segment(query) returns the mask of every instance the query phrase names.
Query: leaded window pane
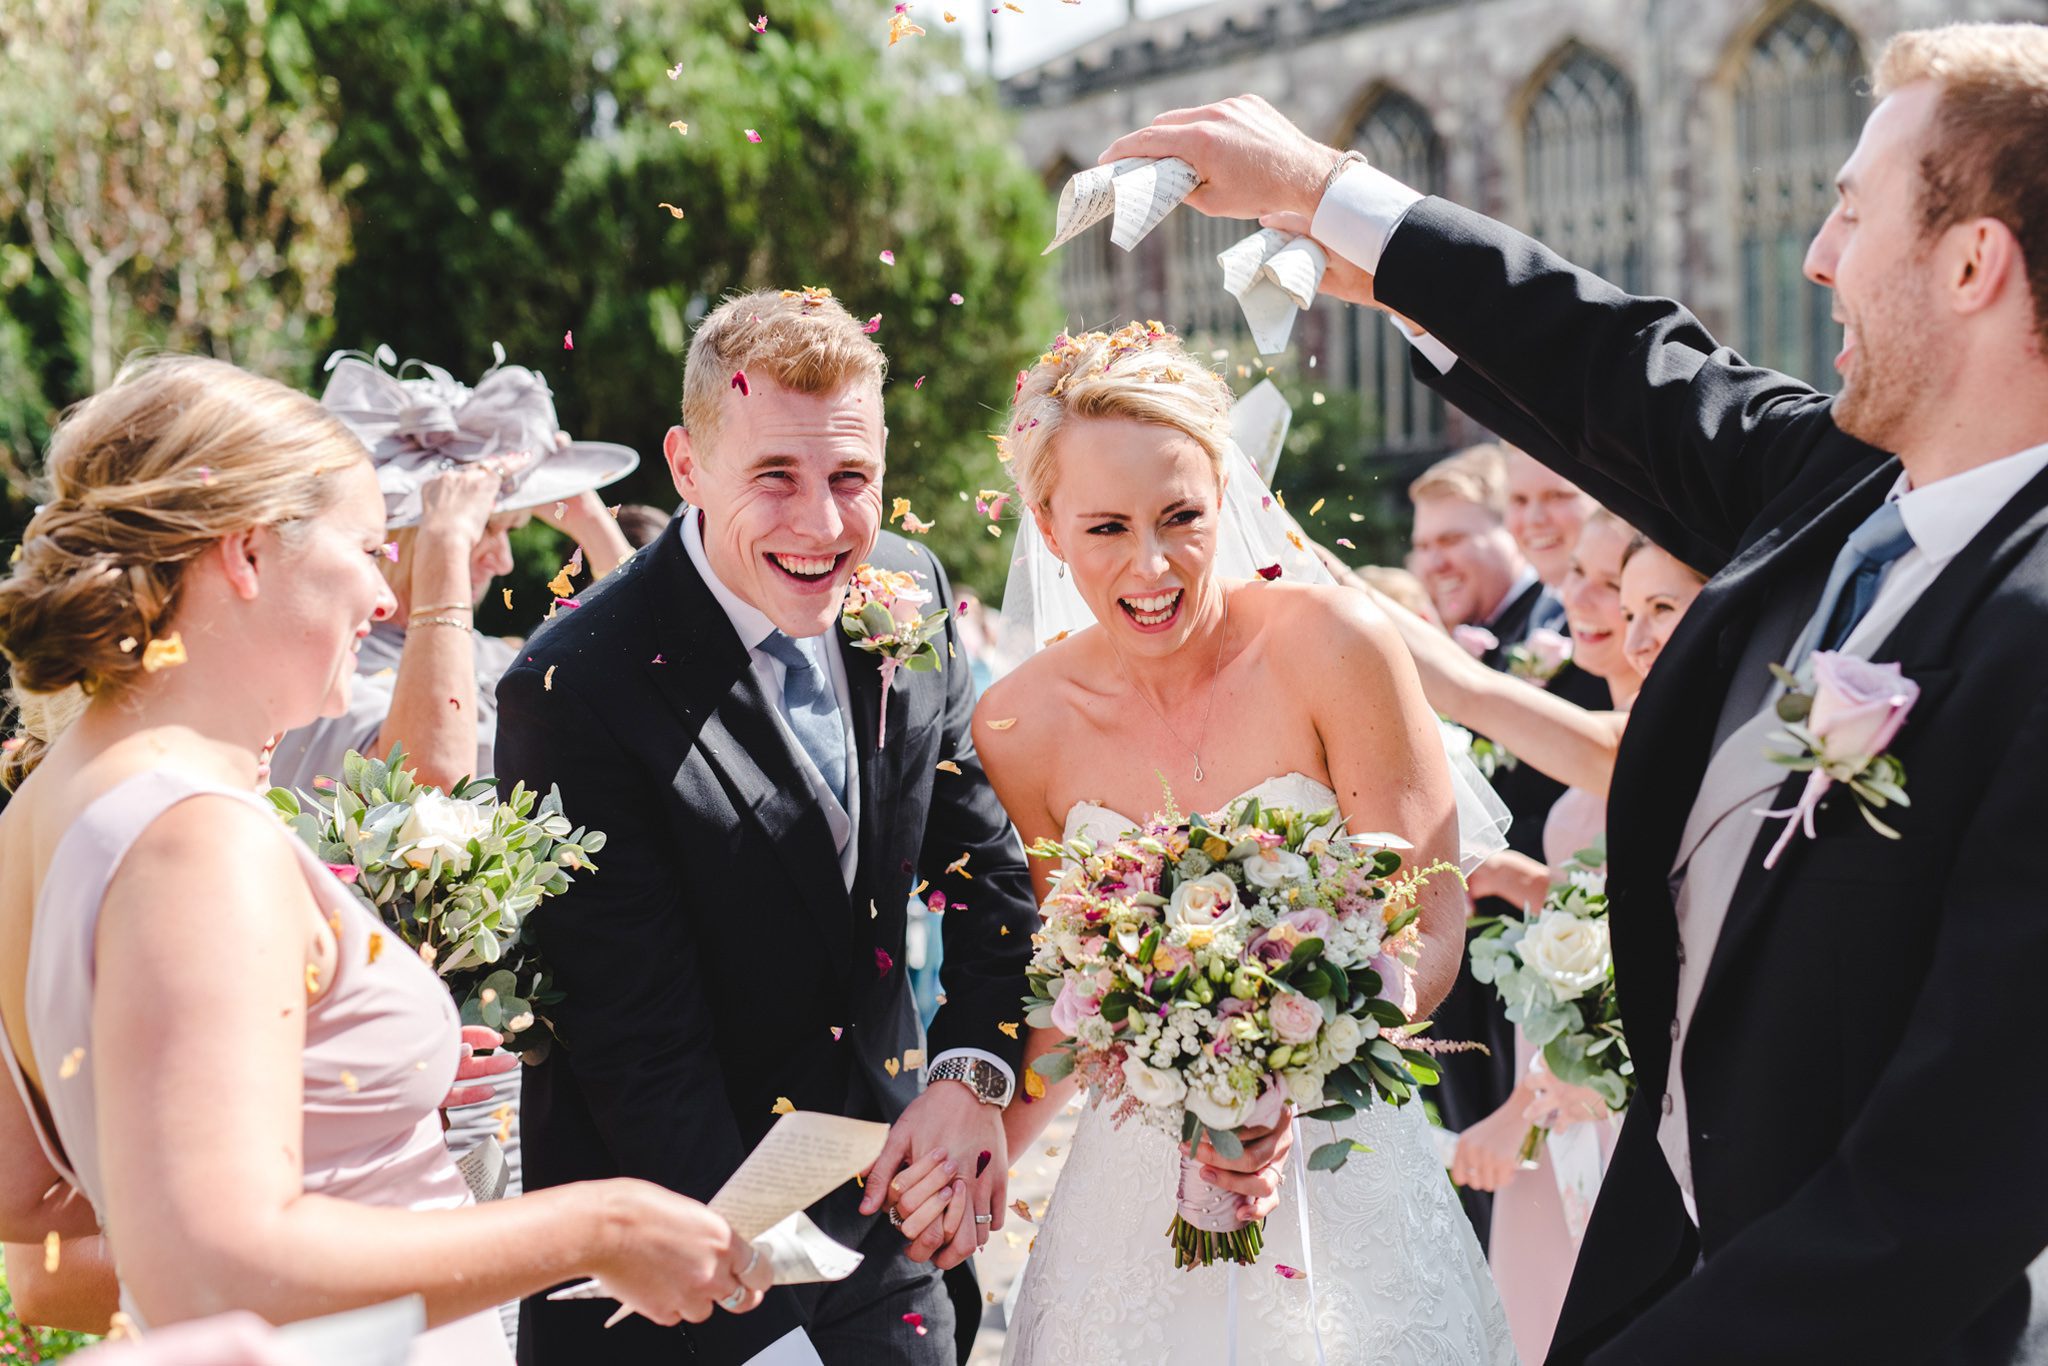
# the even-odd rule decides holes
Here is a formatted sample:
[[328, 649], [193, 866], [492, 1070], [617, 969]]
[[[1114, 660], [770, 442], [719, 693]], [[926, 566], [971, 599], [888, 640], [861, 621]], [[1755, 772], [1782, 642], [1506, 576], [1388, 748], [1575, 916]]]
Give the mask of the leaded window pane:
[[1523, 145], [1528, 218], [1531, 234], [1570, 260], [1636, 293], [1646, 288], [1645, 188], [1638, 102], [1631, 83], [1612, 64], [1576, 44], [1561, 59], [1531, 101], [1523, 123]]
[[1737, 203], [1741, 271], [1741, 346], [1746, 358], [1832, 389], [1838, 382], [1831, 363], [1839, 344], [1839, 329], [1831, 322], [1828, 292], [1803, 278], [1803, 259], [1812, 236], [1832, 209], [1834, 177], [1853, 148], [1864, 110], [1856, 89], [1864, 68], [1857, 39], [1844, 25], [1811, 3], [1792, 6], [1757, 38], [1737, 80], [1734, 105], [1739, 196]]

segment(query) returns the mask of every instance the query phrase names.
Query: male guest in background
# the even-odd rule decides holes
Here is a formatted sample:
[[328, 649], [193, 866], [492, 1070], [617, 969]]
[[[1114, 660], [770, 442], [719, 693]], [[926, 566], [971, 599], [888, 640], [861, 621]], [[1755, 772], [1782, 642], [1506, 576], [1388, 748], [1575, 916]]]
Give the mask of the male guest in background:
[[[551, 1011], [562, 1045], [525, 1078], [528, 1189], [593, 1178], [634, 1176], [709, 1200], [782, 1113], [792, 1107], [892, 1123], [891, 1152], [954, 1163], [946, 1212], [913, 1244], [881, 1217], [897, 1167], [878, 1163], [863, 1192], [850, 1182], [808, 1211], [822, 1229], [866, 1258], [846, 1282], [772, 1290], [756, 1312], [667, 1328], [636, 1317], [606, 1330], [609, 1303], [526, 1301], [519, 1350], [529, 1366], [702, 1362], [786, 1366], [887, 1361], [952, 1366], [958, 1326], [937, 1269], [959, 1266], [1003, 1220], [1007, 1159], [1001, 1122], [1022, 1044], [1000, 1027], [1017, 1019], [1036, 912], [1021, 848], [971, 745], [972, 679], [952, 620], [939, 641], [940, 672], [898, 671], [885, 690], [880, 656], [854, 648], [839, 624], [849, 577], [863, 563], [916, 576], [932, 611], [955, 602], [944, 571], [923, 548], [882, 532], [884, 356], [827, 291], [755, 292], [717, 307], [694, 335], [684, 373], [683, 426], [669, 431], [664, 449], [685, 509], [656, 539], [537, 633], [501, 685], [499, 777], [541, 789], [559, 783], [568, 814], [609, 836], [598, 866], [532, 922], [563, 999]], [[907, 977], [906, 904], [920, 880], [945, 895], [943, 1004], [923, 1034]]]
[[1503, 667], [1506, 650], [1526, 636], [1544, 586], [1506, 526], [1506, 465], [1502, 446], [1489, 443], [1468, 448], [1431, 466], [1408, 487], [1414, 510], [1409, 567], [1423, 582], [1444, 624], [1493, 668]]
[[1597, 504], [1581, 490], [1520, 449], [1502, 444], [1506, 455], [1505, 472], [1506, 501], [1504, 523], [1546, 590], [1532, 615], [1532, 628], [1566, 632], [1566, 617], [1561, 594], [1581, 528]]

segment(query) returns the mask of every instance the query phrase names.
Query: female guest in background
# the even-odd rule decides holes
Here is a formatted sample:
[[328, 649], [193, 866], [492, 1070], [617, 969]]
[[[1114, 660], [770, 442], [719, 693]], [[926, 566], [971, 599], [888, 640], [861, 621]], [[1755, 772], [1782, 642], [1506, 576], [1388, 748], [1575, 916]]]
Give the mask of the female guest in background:
[[0, 1050], [0, 1239], [89, 1255], [87, 1240], [105, 1231], [127, 1313], [154, 1325], [244, 1308], [276, 1323], [420, 1293], [431, 1325], [412, 1355], [419, 1364], [510, 1361], [492, 1306], [576, 1276], [600, 1274], [623, 1302], [663, 1322], [752, 1306], [767, 1275], [719, 1216], [672, 1192], [629, 1180], [585, 1183], [475, 1209], [442, 1139], [436, 1107], [455, 1075], [458, 1021], [436, 976], [335, 879], [252, 792], [264, 737], [347, 706], [354, 649], [393, 600], [376, 566], [386, 537], [383, 499], [359, 441], [311, 400], [215, 360], [164, 358], [134, 366], [59, 423], [47, 460], [54, 493], [25, 530], [22, 558], [0, 585], [0, 641], [18, 693], [85, 695], [74, 720], [10, 739], [0, 775], [18, 794], [0, 818]]
[[[1457, 722], [1484, 730], [1519, 758], [1569, 785], [1550, 811], [1543, 836], [1547, 866], [1507, 850], [1480, 867], [1470, 880], [1473, 896], [1499, 895], [1533, 914], [1574, 854], [1596, 844], [1605, 832], [1605, 794], [1628, 708], [1670, 634], [1702, 586], [1702, 577], [1601, 509], [1586, 520], [1561, 590], [1580, 669], [1607, 681], [1616, 707], [1612, 712], [1589, 712], [1534, 686], [1486, 668], [1413, 614], [1395, 614], [1432, 702]], [[1568, 1210], [1546, 1145], [1532, 1168], [1522, 1168], [1519, 1150], [1532, 1123], [1556, 1133], [1583, 1122], [1599, 1124], [1600, 1165], [1611, 1152], [1620, 1122], [1597, 1094], [1550, 1077], [1517, 1029], [1517, 1087], [1504, 1106], [1460, 1135], [1451, 1174], [1461, 1184], [1495, 1192], [1490, 1261], [1522, 1360], [1541, 1361], [1547, 1352], [1574, 1263], [1587, 1209]]]
[[356, 684], [347, 713], [314, 721], [281, 737], [270, 760], [272, 782], [309, 792], [316, 776], [336, 774], [351, 748], [381, 759], [401, 744], [418, 780], [446, 789], [464, 778], [492, 774], [496, 722], [495, 683], [515, 656], [516, 645], [475, 632], [472, 617], [496, 577], [513, 568], [509, 534], [536, 515], [574, 538], [584, 563], [600, 579], [634, 550], [595, 492], [638, 467], [635, 452], [607, 443], [572, 442], [559, 431], [545, 378], [521, 367], [499, 364], [470, 389], [437, 367], [421, 364], [422, 377], [400, 379], [353, 355], [339, 355], [321, 402], [368, 447], [385, 502], [389, 545], [381, 567], [398, 604], [395, 611], [374, 626], [358, 655]]

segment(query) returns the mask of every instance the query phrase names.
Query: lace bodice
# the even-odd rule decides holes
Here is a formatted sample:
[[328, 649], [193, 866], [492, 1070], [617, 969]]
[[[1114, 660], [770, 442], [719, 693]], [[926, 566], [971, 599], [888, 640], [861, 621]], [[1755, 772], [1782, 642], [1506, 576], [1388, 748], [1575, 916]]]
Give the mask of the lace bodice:
[[[1292, 1167], [1280, 1206], [1267, 1222], [1265, 1249], [1257, 1266], [1176, 1271], [1166, 1233], [1174, 1212], [1179, 1153], [1171, 1138], [1138, 1122], [1116, 1127], [1106, 1106], [1085, 1110], [1027, 1266], [1016, 1319], [1006, 1339], [1005, 1366], [1071, 1366], [1169, 1360], [1348, 1364], [1352, 1366], [1511, 1366], [1515, 1358], [1507, 1324], [1482, 1254], [1431, 1145], [1421, 1107], [1376, 1105], [1343, 1125], [1313, 1124], [1299, 1139], [1302, 1150], [1346, 1136], [1368, 1147], [1333, 1174]], [[1327, 785], [1295, 771], [1263, 782], [1239, 795], [1310, 810], [1334, 805], [1337, 796]], [[1114, 839], [1138, 822], [1099, 804], [1083, 802], [1069, 811], [1064, 835]], [[1284, 1277], [1280, 1265], [1305, 1274]]]

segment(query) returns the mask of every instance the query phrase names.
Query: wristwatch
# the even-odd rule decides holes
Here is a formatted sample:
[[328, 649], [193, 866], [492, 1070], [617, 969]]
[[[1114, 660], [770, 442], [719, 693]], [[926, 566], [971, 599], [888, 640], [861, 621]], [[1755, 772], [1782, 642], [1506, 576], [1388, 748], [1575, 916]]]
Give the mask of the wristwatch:
[[939, 1081], [956, 1081], [964, 1084], [982, 1104], [1006, 1107], [1014, 1093], [1014, 1082], [1004, 1070], [988, 1060], [966, 1055], [943, 1057], [929, 1066], [926, 1079], [926, 1088]]

